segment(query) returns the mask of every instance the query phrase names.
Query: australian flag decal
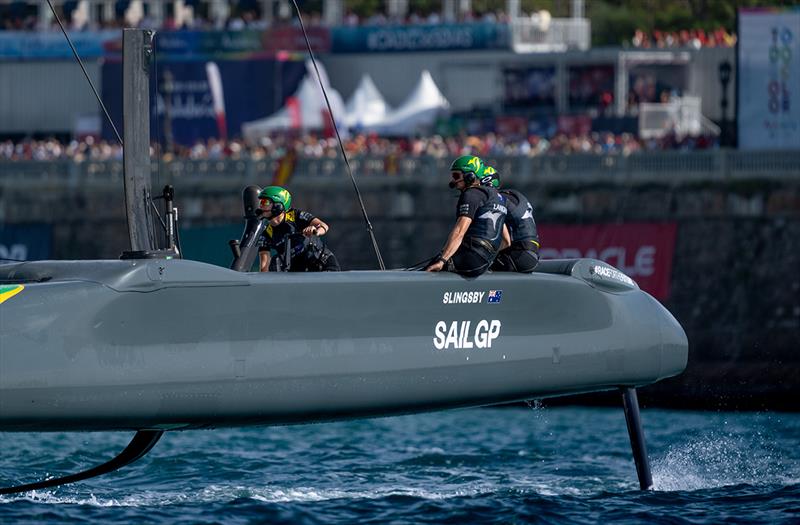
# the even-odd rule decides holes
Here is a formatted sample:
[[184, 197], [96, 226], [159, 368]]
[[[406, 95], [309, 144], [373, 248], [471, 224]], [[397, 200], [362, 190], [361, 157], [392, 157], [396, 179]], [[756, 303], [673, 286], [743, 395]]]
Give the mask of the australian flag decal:
[[502, 290], [490, 290], [488, 293], [487, 303], [500, 303], [502, 295]]

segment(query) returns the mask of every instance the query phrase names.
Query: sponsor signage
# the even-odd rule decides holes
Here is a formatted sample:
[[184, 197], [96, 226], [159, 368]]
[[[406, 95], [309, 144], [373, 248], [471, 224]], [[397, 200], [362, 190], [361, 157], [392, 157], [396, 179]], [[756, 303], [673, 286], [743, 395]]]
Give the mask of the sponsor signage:
[[[285, 26], [272, 29], [263, 33], [263, 48], [274, 53], [278, 53], [282, 51], [297, 51], [305, 53], [307, 50], [307, 46], [304, 35], [300, 28], [292, 26]], [[315, 53], [325, 53], [331, 51], [331, 33], [328, 28], [316, 26], [307, 28], [307, 32], [310, 44]]]
[[392, 52], [489, 49], [509, 49], [510, 45], [509, 29], [507, 24], [475, 23], [473, 24], [451, 24], [429, 25], [388, 26], [336, 27], [331, 32], [332, 42], [331, 46], [334, 53]]
[[[68, 43], [60, 31], [37, 32], [25, 31], [0, 31], [0, 58], [21, 59], [60, 59], [65, 58], [72, 59], [73, 55]], [[83, 59], [98, 58], [104, 56], [106, 44], [111, 41], [120, 39], [120, 32], [116, 30], [105, 30], [107, 31], [84, 32], [68, 32], [79, 56]]]
[[52, 226], [48, 224], [27, 224], [25, 225], [8, 225], [0, 228], [0, 264], [8, 262], [36, 260], [46, 260], [51, 258], [52, 242]]
[[796, 150], [800, 148], [800, 8], [785, 8], [743, 9], [739, 11], [738, 62], [738, 133], [740, 149], [755, 150]]
[[483, 349], [491, 349], [493, 341], [500, 336], [502, 324], [500, 320], [488, 320], [484, 319], [477, 321], [454, 321], [450, 322], [440, 321], [435, 325], [433, 343], [435, 348], [439, 350], [456, 349], [470, 349], [474, 348]]
[[171, 56], [191, 54], [209, 56], [224, 54], [257, 53], [263, 50], [262, 43], [262, 32], [255, 30], [244, 30], [240, 31], [168, 31], [156, 33], [156, 48], [159, 53]]
[[[215, 31], [164, 31], [156, 33], [156, 48], [160, 57], [168, 57], [172, 59], [187, 58], [232, 58], [245, 59], [273, 57], [286, 52], [306, 52], [306, 43], [302, 32], [298, 27], [285, 26], [267, 30]], [[309, 39], [314, 50], [318, 52], [329, 52], [331, 47], [330, 31], [323, 27], [313, 27], [308, 29]], [[106, 50], [111, 54], [121, 54], [121, 39], [117, 33], [113, 41], [106, 43]]]
[[675, 223], [632, 223], [630, 224], [616, 224], [569, 226], [561, 225], [539, 225], [540, 238], [542, 243], [540, 254], [542, 259], [579, 258], [591, 258], [601, 260], [613, 266], [634, 280], [641, 288], [660, 300], [666, 300], [669, 295], [670, 280], [677, 228]]
[[[281, 51], [306, 51], [306, 46], [302, 31], [297, 27], [287, 26], [266, 30], [212, 31], [157, 31], [155, 41], [158, 58], [201, 57], [216, 57], [225, 56], [241, 58], [272, 56]], [[27, 31], [0, 31], [0, 58], [13, 59], [72, 59], [73, 55], [68, 43], [60, 31], [37, 32]], [[81, 59], [93, 59], [122, 54], [121, 30], [68, 32], [70, 37]], [[313, 27], [308, 29], [309, 38], [315, 51], [328, 53], [331, 49], [331, 31], [324, 27]]]
[[[292, 60], [250, 59], [246, 60], [220, 59], [211, 61], [197, 57], [190, 59], [160, 60], [151, 81], [151, 133], [153, 138], [165, 141], [167, 136], [165, 125], [168, 124], [175, 143], [188, 146], [206, 139], [240, 135], [241, 124], [271, 115], [279, 109], [287, 98], [296, 91], [306, 71], [304, 62]], [[122, 63], [117, 60], [107, 60], [101, 69], [103, 98], [114, 122], [122, 122]], [[103, 120], [103, 134], [104, 138], [114, 138], [109, 123]]]

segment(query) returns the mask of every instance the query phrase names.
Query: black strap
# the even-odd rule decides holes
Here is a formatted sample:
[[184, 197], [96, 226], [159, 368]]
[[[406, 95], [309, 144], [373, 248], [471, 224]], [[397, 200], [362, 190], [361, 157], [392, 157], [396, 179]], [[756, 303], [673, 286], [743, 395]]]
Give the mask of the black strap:
[[465, 239], [462, 243], [466, 243], [466, 246], [473, 247], [473, 248], [477, 247], [481, 248], [485, 250], [491, 254], [495, 254], [497, 251], [495, 247], [491, 242], [486, 239], [481, 238], [477, 237], [470, 237]]
[[509, 248], [535, 252], [538, 254], [539, 249], [532, 239], [522, 240], [513, 241], [509, 247]]

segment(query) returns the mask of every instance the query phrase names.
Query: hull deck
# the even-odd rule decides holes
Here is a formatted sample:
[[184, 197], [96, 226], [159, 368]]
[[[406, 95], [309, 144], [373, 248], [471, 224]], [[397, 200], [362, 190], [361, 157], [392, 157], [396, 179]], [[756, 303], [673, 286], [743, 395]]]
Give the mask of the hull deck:
[[495, 273], [468, 280], [456, 275], [395, 271], [361, 271], [319, 274], [273, 274], [241, 273], [193, 261], [173, 260], [28, 262], [1, 267], [0, 282], [23, 288], [0, 305], [0, 431], [162, 429], [295, 423], [479, 405], [646, 384], [680, 373], [686, 366], [688, 344], [683, 330], [666, 309], [614, 268], [594, 260], [548, 261], [533, 275]]

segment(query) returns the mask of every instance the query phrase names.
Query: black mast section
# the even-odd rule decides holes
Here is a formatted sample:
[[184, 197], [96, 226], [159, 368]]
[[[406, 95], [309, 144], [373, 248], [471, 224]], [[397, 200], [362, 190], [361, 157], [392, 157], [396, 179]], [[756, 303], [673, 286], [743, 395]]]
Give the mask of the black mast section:
[[125, 145], [123, 149], [124, 178], [126, 209], [131, 251], [152, 252], [155, 248], [151, 227], [151, 212], [149, 207], [151, 188], [150, 161], [150, 133], [149, 68], [154, 50], [154, 32], [149, 30], [123, 29], [123, 104]]

